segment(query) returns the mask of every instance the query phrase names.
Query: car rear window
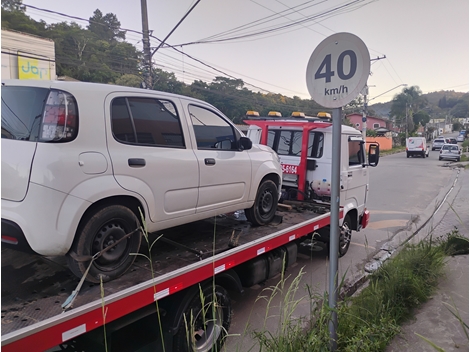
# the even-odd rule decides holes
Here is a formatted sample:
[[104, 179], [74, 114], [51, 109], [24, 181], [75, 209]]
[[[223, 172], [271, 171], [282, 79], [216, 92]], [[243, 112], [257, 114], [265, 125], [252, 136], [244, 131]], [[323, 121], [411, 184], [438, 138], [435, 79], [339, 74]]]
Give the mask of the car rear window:
[[1, 138], [30, 141], [38, 141], [38, 133], [44, 106], [50, 90], [45, 88], [6, 86], [2, 86], [1, 91], [2, 100], [1, 109]]
[[78, 129], [78, 110], [75, 98], [69, 93], [58, 90], [34, 87], [2, 86], [2, 124], [2, 138], [29, 141], [37, 141], [53, 143], [69, 142], [77, 137]]

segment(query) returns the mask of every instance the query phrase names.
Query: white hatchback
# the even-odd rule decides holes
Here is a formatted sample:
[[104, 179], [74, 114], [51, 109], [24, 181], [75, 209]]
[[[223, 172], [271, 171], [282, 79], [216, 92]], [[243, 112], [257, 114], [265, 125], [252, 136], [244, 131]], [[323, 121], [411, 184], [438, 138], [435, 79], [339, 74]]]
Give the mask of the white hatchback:
[[270, 147], [253, 144], [220, 111], [205, 102], [187, 97], [155, 91], [116, 86], [77, 82], [33, 81], [10, 80], [2, 83], [2, 244], [30, 249], [39, 254], [47, 256], [67, 255], [70, 268], [79, 277], [84, 276], [92, 256], [96, 256], [86, 278], [92, 282], [107, 281], [122, 275], [132, 264], [141, 242], [141, 211], [149, 232], [155, 231], [243, 209], [248, 220], [255, 225], [267, 224], [273, 219], [280, 193], [282, 174], [278, 156]]

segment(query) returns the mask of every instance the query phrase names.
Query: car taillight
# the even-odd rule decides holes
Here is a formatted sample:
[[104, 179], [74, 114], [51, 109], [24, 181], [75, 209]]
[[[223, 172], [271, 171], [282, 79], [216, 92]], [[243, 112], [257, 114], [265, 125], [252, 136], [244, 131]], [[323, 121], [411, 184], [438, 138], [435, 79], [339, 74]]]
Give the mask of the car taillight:
[[51, 90], [47, 99], [43, 115], [41, 135], [40, 140], [44, 142], [67, 142], [75, 139], [78, 132], [78, 108], [75, 98], [70, 94], [66, 92], [55, 90]]

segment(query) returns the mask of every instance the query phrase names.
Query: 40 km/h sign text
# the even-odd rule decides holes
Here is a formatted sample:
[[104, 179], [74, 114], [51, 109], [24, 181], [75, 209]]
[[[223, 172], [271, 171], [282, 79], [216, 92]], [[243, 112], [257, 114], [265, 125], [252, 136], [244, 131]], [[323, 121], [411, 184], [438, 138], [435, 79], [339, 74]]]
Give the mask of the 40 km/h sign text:
[[[357, 57], [354, 51], [350, 50], [344, 50], [338, 57], [336, 65], [336, 70], [338, 77], [342, 80], [347, 80], [351, 78], [355, 75], [357, 68]], [[327, 54], [324, 59], [320, 65], [314, 76], [315, 79], [322, 79], [324, 78], [327, 83], [331, 82], [331, 77], [335, 75], [335, 71], [331, 70], [332, 64], [332, 58], [331, 54]], [[324, 88], [324, 95], [326, 96], [342, 94], [347, 94], [349, 91], [347, 86], [343, 85], [337, 88]], [[345, 59], [347, 56], [349, 59], [349, 70], [346, 74], [345, 69]]]

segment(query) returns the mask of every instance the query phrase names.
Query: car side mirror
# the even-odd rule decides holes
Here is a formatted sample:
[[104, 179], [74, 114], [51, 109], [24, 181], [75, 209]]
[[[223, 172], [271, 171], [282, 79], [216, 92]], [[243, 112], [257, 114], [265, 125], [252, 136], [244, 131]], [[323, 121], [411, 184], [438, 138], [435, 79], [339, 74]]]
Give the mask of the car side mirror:
[[369, 145], [368, 158], [368, 165], [374, 167], [378, 165], [379, 159], [379, 144], [377, 143], [372, 143]]
[[250, 150], [252, 147], [252, 141], [247, 137], [241, 137], [238, 142], [239, 146], [239, 150]]

